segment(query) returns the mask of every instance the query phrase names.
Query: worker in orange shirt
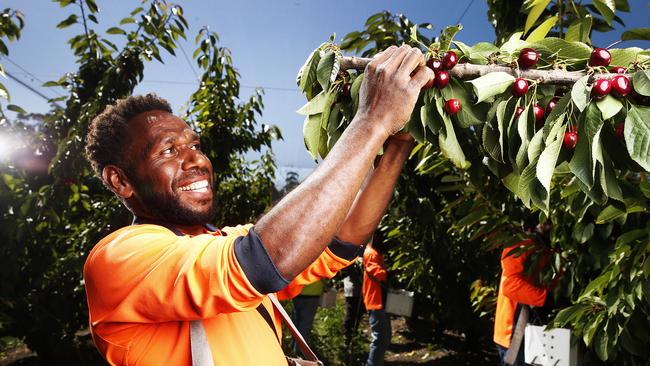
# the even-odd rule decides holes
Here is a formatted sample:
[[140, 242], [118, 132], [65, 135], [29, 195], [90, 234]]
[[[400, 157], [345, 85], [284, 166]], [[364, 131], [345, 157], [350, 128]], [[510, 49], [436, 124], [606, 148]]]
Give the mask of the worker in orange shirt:
[[[421, 89], [434, 76], [431, 70], [424, 66], [424, 57], [419, 49], [404, 46], [389, 48], [375, 57], [367, 67], [360, 91], [357, 113], [330, 153], [310, 176], [253, 225], [226, 227], [220, 230], [210, 225], [215, 211], [212, 163], [201, 150], [200, 138], [185, 121], [173, 115], [169, 103], [153, 94], [128, 97], [107, 108], [92, 121], [86, 140], [86, 155], [97, 176], [135, 216], [134, 224], [106, 235], [89, 253], [84, 269], [84, 276], [92, 337], [98, 349], [110, 365], [288, 365], [280, 344], [282, 335], [280, 322], [272, 304], [275, 296], [288, 297], [297, 295], [304, 285], [332, 275], [355, 260], [375, 229], [390, 199], [401, 169], [413, 145], [410, 135], [396, 134], [409, 119]], [[375, 155], [383, 146], [385, 155], [370, 174]], [[364, 190], [360, 191], [364, 177], [369, 176]]]
[[[502, 271], [498, 293], [494, 332], [494, 339], [501, 361], [502, 365], [524, 366], [524, 344], [522, 339], [520, 343], [512, 347], [519, 347], [514, 349], [510, 353], [516, 352], [511, 363], [506, 363], [506, 356], [513, 340], [513, 335], [518, 321], [525, 321], [519, 316], [524, 306], [540, 307], [544, 306], [548, 296], [548, 289], [534, 282], [532, 278], [526, 274], [524, 266], [527, 258], [529, 257], [536, 245], [540, 244], [548, 247], [551, 226], [550, 221], [540, 224], [527, 224], [524, 228], [530, 238], [510, 247], [506, 248], [502, 251], [501, 262]], [[523, 248], [523, 253], [512, 254], [511, 252]]]
[[371, 329], [371, 341], [368, 359], [365, 366], [379, 366], [384, 365], [384, 359], [385, 353], [390, 344], [392, 331], [391, 330], [390, 316], [385, 312], [385, 303], [387, 292], [387, 277], [388, 273], [383, 256], [384, 248], [383, 237], [378, 230], [374, 236], [371, 244], [366, 247], [363, 256], [363, 262], [364, 274], [362, 290], [365, 307], [369, 312], [369, 321]]

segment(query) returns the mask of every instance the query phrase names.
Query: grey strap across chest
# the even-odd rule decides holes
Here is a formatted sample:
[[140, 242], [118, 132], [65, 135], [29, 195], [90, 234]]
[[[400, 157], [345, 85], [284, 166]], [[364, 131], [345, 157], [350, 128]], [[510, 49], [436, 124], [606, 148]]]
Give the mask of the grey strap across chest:
[[[214, 366], [213, 356], [208, 341], [204, 326], [201, 320], [190, 321], [190, 339], [192, 366]], [[273, 293], [269, 297], [275, 310], [279, 312], [281, 316], [304, 355], [310, 360], [321, 364], [314, 352], [313, 352], [297, 329], [284, 309], [278, 301]], [[269, 317], [267, 321], [273, 330], [272, 322]]]

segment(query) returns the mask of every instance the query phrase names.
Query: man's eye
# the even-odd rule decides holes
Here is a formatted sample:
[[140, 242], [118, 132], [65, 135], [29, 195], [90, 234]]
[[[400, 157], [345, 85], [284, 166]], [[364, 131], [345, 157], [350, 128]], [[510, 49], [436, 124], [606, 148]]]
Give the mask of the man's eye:
[[162, 154], [169, 154], [173, 153], [173, 148], [171, 147], [169, 147], [161, 151]]
[[201, 145], [198, 143], [194, 144], [190, 147], [194, 150], [200, 151], [201, 149]]

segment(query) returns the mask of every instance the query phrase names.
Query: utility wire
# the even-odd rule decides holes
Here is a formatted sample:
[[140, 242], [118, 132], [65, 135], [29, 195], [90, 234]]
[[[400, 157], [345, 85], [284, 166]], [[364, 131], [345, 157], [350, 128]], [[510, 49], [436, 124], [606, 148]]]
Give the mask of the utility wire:
[[196, 71], [194, 68], [194, 67], [186, 53], [182, 45], [182, 42], [178, 42], [179, 47], [187, 63], [194, 75], [197, 81], [200, 80]]
[[[297, 89], [280, 87], [255, 86], [247, 85], [240, 85], [241, 88], [250, 89], [254, 89], [261, 88], [265, 90], [285, 91], [290, 92], [299, 92]], [[181, 81], [171, 80], [143, 80], [143, 82], [154, 83], [166, 84], [187, 85], [196, 85], [196, 82]]]
[[[17, 63], [13, 61], [8, 57], [3, 58], [5, 59], [10, 63], [18, 68], [28, 75], [33, 79], [43, 84], [45, 83], [33, 74]], [[51, 91], [58, 96], [63, 96], [63, 95], [54, 90]]]
[[474, 0], [471, 0], [468, 5], [463, 12], [459, 18], [456, 22], [455, 24], [460, 24], [461, 21], [468, 11], [473, 4], [474, 2]]
[[6, 75], [13, 80], [31, 91], [44, 99], [50, 103], [54, 105], [59, 108], [63, 108], [62, 106], [55, 102], [50, 102], [50, 98], [45, 95], [26, 83], [12, 75], [11, 73], [7, 72], [5, 72]]

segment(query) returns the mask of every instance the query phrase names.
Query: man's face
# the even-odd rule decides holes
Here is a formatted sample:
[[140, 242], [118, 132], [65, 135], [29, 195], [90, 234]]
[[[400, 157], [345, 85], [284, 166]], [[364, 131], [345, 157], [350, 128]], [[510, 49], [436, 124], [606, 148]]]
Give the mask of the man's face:
[[199, 137], [184, 121], [170, 113], [162, 111], [150, 111], [135, 117], [131, 124], [131, 134], [132, 142], [127, 151], [126, 160], [129, 167], [127, 174], [134, 186], [134, 199], [143, 212], [139, 213], [154, 219], [177, 225], [199, 225], [210, 221], [214, 215], [212, 180], [212, 166], [209, 160], [201, 151]]

